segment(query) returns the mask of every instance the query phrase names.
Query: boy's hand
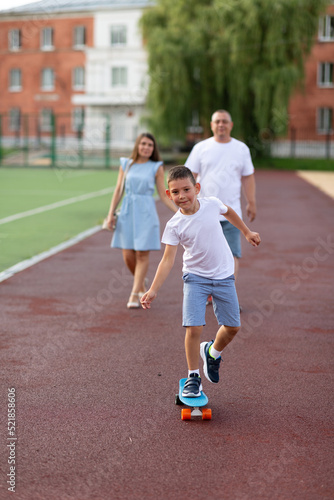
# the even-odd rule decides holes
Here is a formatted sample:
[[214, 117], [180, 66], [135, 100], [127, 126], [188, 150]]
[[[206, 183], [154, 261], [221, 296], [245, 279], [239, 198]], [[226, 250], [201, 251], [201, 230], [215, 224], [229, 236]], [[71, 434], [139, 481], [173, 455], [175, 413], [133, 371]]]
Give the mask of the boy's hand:
[[259, 233], [250, 231], [246, 236], [247, 241], [254, 246], [258, 246], [260, 244], [261, 240]]
[[155, 298], [157, 294], [150, 289], [143, 295], [140, 301], [143, 308], [145, 309], [149, 309], [151, 306], [151, 304]]

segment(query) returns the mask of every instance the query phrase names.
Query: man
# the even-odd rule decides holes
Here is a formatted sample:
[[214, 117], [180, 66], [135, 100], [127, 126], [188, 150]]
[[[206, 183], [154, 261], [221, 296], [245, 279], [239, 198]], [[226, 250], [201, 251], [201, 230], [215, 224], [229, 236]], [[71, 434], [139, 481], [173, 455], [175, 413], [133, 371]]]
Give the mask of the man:
[[[201, 185], [201, 197], [214, 196], [219, 198], [222, 202], [231, 207], [242, 217], [240, 197], [242, 189], [247, 202], [246, 211], [251, 223], [256, 217], [256, 203], [254, 169], [249, 149], [244, 143], [231, 137], [233, 123], [230, 114], [224, 110], [218, 110], [212, 115], [211, 122], [212, 137], [202, 141], [194, 146], [185, 164], [193, 173], [195, 178]], [[241, 256], [241, 244], [240, 231], [231, 224], [222, 216], [221, 221], [222, 229], [234, 256], [235, 268], [235, 278], [237, 278], [239, 267], [239, 260]]]

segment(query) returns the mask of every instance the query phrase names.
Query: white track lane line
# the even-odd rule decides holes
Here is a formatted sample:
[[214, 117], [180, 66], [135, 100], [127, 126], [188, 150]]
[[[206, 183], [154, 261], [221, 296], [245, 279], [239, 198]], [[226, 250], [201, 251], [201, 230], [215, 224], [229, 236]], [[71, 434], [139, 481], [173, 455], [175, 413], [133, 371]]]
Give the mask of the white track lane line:
[[[17, 273], [22, 271], [51, 256], [77, 243], [101, 230], [101, 226], [95, 226], [58, 245], [48, 250], [14, 265], [0, 273], [0, 283], [8, 279]], [[4, 224], [10, 222], [29, 216], [33, 215], [81, 201], [111, 193], [114, 191], [114, 187], [106, 188], [102, 190], [75, 197], [31, 210], [0, 219], [0, 224]]]
[[57, 202], [30, 210], [16, 214], [0, 219], [0, 225], [18, 220], [23, 218], [41, 213], [71, 204], [75, 203], [96, 197], [101, 196], [112, 193], [115, 187], [109, 187], [95, 192], [89, 193]]
[[101, 226], [96, 226], [81, 233], [80, 233], [67, 241], [60, 244], [48, 250], [14, 265], [0, 273], [0, 283], [8, 279], [17, 273], [22, 271], [53, 255], [54, 255], [70, 247], [101, 230]]

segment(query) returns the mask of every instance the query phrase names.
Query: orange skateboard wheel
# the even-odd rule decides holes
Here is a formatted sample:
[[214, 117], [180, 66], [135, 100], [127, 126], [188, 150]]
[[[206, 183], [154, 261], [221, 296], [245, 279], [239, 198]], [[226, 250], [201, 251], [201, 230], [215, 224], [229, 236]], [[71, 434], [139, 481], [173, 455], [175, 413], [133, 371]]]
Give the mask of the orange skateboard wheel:
[[202, 410], [202, 420], [211, 420], [212, 416], [212, 410], [208, 408], [206, 408]]
[[181, 411], [181, 419], [184, 420], [191, 420], [191, 409], [189, 408], [183, 408]]

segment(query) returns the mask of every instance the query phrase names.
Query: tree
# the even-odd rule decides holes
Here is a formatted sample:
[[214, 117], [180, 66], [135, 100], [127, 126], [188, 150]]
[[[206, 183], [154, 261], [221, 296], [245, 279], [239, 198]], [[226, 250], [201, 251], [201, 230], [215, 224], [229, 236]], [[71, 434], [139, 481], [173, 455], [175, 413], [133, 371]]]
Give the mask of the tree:
[[329, 0], [234, 0], [157, 0], [156, 5], [144, 13], [141, 21], [144, 38], [147, 43], [150, 83], [147, 102], [150, 127], [165, 142], [184, 139], [187, 127], [192, 123], [194, 116], [198, 116], [200, 124], [208, 131], [211, 114], [217, 109], [228, 109], [234, 121], [234, 135], [250, 143], [261, 134], [284, 133], [288, 118], [287, 110], [291, 93], [303, 82], [305, 60], [314, 42], [318, 24], [318, 17], [324, 11]]

